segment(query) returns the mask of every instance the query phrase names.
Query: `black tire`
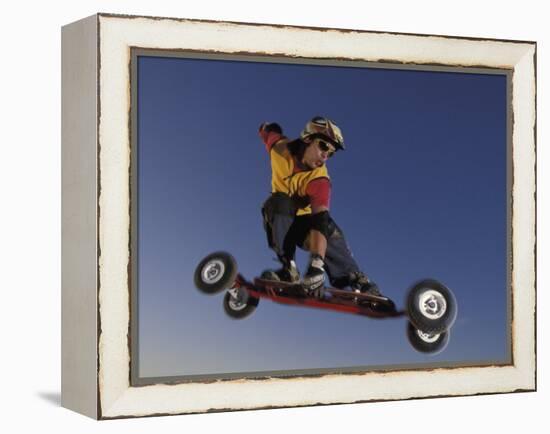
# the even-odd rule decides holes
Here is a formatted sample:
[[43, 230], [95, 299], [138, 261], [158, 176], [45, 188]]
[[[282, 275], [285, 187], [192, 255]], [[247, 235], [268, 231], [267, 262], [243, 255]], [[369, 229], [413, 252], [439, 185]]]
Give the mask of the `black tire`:
[[223, 252], [216, 252], [209, 255], [202, 260], [195, 269], [194, 278], [195, 286], [202, 292], [208, 294], [215, 294], [223, 290], [232, 286], [237, 276], [237, 265], [235, 260], [229, 253]]
[[247, 317], [253, 313], [259, 303], [259, 299], [252, 296], [245, 288], [240, 288], [225, 293], [223, 304], [224, 309], [227, 315], [234, 319], [242, 319]]
[[410, 320], [417, 329], [429, 334], [438, 334], [451, 328], [456, 318], [457, 312], [457, 305], [455, 297], [451, 290], [441, 283], [435, 280], [428, 279], [416, 283], [409, 291], [406, 302], [406, 308]]
[[419, 352], [434, 355], [443, 351], [448, 345], [450, 337], [450, 331], [447, 330], [437, 334], [429, 334], [417, 329], [411, 322], [408, 322], [407, 329], [407, 336], [409, 341], [413, 348]]

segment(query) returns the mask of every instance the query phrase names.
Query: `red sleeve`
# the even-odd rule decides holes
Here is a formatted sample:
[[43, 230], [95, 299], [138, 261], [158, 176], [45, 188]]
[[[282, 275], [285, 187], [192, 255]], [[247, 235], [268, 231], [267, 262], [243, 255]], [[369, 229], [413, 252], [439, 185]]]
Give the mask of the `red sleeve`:
[[310, 182], [307, 187], [306, 192], [310, 200], [311, 205], [313, 208], [323, 206], [330, 208], [330, 202], [331, 186], [330, 182], [328, 178], [317, 178]]
[[270, 152], [274, 144], [282, 138], [284, 137], [283, 135], [274, 131], [268, 132], [267, 133], [264, 129], [260, 130], [259, 134], [266, 148], [267, 152]]

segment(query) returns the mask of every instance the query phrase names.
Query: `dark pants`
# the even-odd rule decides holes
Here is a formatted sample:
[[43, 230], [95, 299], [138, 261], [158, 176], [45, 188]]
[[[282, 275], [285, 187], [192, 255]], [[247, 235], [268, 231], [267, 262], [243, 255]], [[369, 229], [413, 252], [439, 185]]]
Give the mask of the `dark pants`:
[[[262, 213], [269, 246], [275, 251], [282, 262], [294, 259], [297, 246], [305, 250], [304, 244], [312, 227], [311, 220], [311, 215], [296, 216], [296, 207], [291, 198], [282, 193], [275, 193], [263, 204]], [[343, 233], [330, 216], [329, 223], [325, 261], [325, 268], [332, 285], [337, 288], [342, 288], [349, 285], [349, 275], [360, 271], [359, 267], [354, 259]]]

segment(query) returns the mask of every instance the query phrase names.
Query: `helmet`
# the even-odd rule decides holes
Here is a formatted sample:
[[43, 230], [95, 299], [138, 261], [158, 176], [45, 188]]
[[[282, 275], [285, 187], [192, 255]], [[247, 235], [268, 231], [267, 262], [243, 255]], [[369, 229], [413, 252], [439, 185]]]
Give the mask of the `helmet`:
[[339, 127], [334, 124], [331, 120], [325, 117], [316, 116], [309, 121], [300, 135], [300, 139], [304, 139], [310, 137], [322, 137], [334, 145], [337, 150], [345, 150], [342, 133]]

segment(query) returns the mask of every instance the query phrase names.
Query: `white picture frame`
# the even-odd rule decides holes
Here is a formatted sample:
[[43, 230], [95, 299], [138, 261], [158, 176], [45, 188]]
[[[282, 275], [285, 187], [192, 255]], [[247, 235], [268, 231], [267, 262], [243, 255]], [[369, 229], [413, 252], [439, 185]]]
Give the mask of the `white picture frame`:
[[[96, 419], [104, 419], [312, 405], [528, 391], [536, 390], [536, 281], [535, 277], [536, 251], [536, 42], [512, 41], [255, 24], [98, 14], [63, 27], [62, 37], [62, 123], [63, 184], [62, 297], [62, 405]], [[405, 65], [423, 68], [453, 67], [468, 68], [496, 68], [510, 71], [512, 96], [509, 110], [513, 121], [511, 137], [510, 267], [512, 363], [505, 366], [439, 368], [385, 372], [359, 372], [290, 378], [238, 379], [167, 384], [131, 385], [132, 298], [131, 245], [131, 52], [133, 48], [249, 56], [272, 56], [278, 58], [368, 62], [381, 65]]]

